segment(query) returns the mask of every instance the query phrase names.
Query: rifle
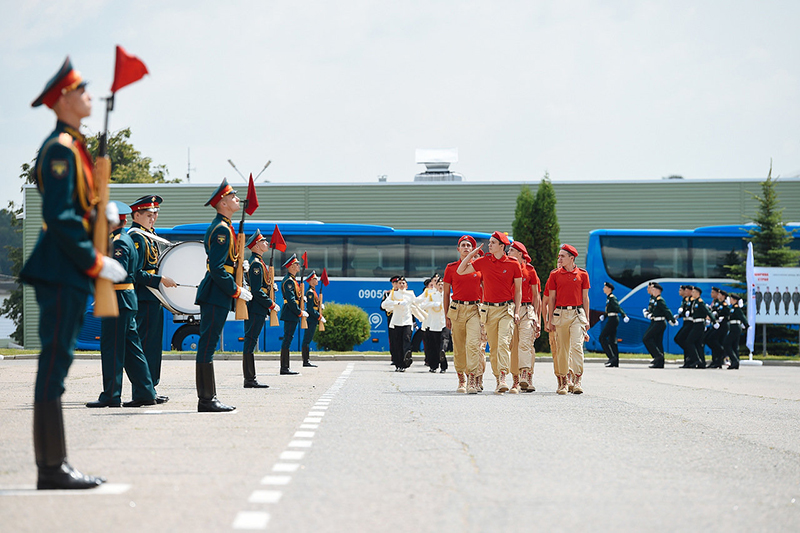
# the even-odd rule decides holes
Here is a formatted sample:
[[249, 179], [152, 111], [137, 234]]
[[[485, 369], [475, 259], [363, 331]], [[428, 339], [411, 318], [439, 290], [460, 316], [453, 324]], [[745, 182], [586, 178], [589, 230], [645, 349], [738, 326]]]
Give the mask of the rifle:
[[[105, 212], [110, 195], [109, 185], [111, 166], [110, 160], [107, 154], [107, 137], [109, 112], [113, 110], [114, 98], [113, 94], [107, 101], [104, 130], [100, 137], [98, 158], [95, 163], [94, 176], [98, 198], [93, 237], [93, 244], [99, 254], [108, 256], [109, 238], [108, 223]], [[117, 317], [119, 313], [116, 293], [113, 282], [110, 280], [98, 277], [95, 281], [95, 301], [93, 314], [97, 317]]]
[[320, 320], [318, 324], [318, 331], [325, 331], [325, 325], [321, 318], [323, 318], [322, 311], [323, 294], [320, 292], [318, 301], [319, 303], [319, 308]]
[[305, 258], [305, 254], [304, 252], [303, 265], [301, 276], [300, 286], [301, 294], [300, 302], [301, 316], [301, 329], [308, 329], [307, 318], [302, 314], [305, 310], [305, 301], [304, 278], [304, 273], [306, 265]]
[[321, 275], [319, 284], [320, 288], [318, 297], [320, 320], [319, 319], [318, 330], [325, 332], [325, 325], [323, 321], [323, 302], [322, 287], [327, 286], [328, 282], [328, 278], [327, 273], [324, 267]]
[[[239, 287], [244, 287], [243, 268], [245, 240], [244, 229], [244, 221], [246, 213], [247, 203], [245, 199], [242, 211], [242, 215], [237, 236], [236, 245], [236, 249], [235, 282]], [[242, 298], [237, 298], [235, 306], [235, 320], [245, 320], [249, 319], [249, 315], [246, 303]]]
[[[274, 305], [275, 299], [275, 273], [273, 264], [275, 247], [271, 242], [270, 244], [271, 251], [269, 265], [269, 272], [270, 284], [269, 295]], [[271, 327], [277, 327], [279, 324], [277, 311], [273, 307], [270, 311], [270, 316], [269, 318]]]

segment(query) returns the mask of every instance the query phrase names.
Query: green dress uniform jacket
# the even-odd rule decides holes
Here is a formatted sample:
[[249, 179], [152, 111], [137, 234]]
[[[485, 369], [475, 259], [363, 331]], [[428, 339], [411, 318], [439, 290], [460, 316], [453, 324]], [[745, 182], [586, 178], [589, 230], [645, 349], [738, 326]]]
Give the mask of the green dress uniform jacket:
[[36, 244], [20, 273], [20, 280], [34, 286], [39, 310], [39, 333], [42, 349], [39, 357], [34, 400], [38, 402], [58, 400], [64, 392], [64, 380], [72, 361], [75, 342], [83, 321], [88, 295], [94, 291], [93, 278], [97, 276], [102, 266], [102, 259], [95, 251], [91, 237], [93, 228], [92, 215], [95, 203], [91, 156], [86, 149], [83, 134], [59, 120], [56, 127], [40, 148], [35, 166], [38, 190], [42, 196], [43, 227]]
[[623, 318], [627, 316], [624, 311], [623, 311], [617, 298], [614, 294], [610, 294], [607, 298], [605, 312], [607, 316], [610, 313], [615, 313], [622, 316]]
[[248, 272], [248, 280], [253, 299], [247, 303], [249, 313], [258, 313], [266, 316], [269, 312], [273, 304], [268, 292], [270, 287], [269, 272], [268, 267], [264, 264], [261, 256], [257, 254], [252, 254], [250, 268]]
[[309, 286], [305, 296], [306, 298], [306, 304], [305, 308], [309, 315], [307, 319], [307, 328], [304, 333], [302, 343], [303, 348], [309, 348], [317, 329], [320, 317], [319, 302], [319, 298], [314, 288]]
[[128, 231], [128, 234], [132, 240], [139, 255], [139, 258], [135, 275], [135, 289], [137, 297], [140, 301], [151, 301], [160, 302], [156, 297], [147, 287], [158, 289], [162, 278], [157, 272], [159, 257], [159, 250], [156, 243], [145, 235], [153, 232], [133, 221], [131, 228], [139, 231]]
[[302, 296], [301, 289], [294, 276], [287, 273], [281, 284], [281, 290], [284, 304], [280, 312], [280, 320], [284, 322], [284, 334], [282, 342], [282, 352], [289, 350], [296, 330], [301, 317], [300, 300]]
[[207, 256], [207, 267], [208, 271], [198, 287], [196, 299], [197, 304], [206, 303], [233, 310], [233, 299], [238, 297], [239, 289], [234, 279], [235, 249], [235, 233], [230, 220], [218, 213], [205, 233], [203, 242]]

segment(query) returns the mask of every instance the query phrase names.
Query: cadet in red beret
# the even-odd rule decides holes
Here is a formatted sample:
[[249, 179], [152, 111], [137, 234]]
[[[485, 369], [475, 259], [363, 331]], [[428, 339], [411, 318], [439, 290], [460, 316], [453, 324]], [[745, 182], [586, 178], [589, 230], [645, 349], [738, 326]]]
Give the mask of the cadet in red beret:
[[588, 272], [576, 266], [575, 259], [578, 255], [576, 248], [568, 244], [563, 244], [558, 254], [557, 269], [552, 270], [546, 284], [549, 301], [548, 305], [549, 313], [549, 331], [557, 332], [557, 352], [553, 354], [554, 371], [558, 380], [557, 393], [562, 395], [571, 392], [579, 395], [583, 392], [581, 382], [584, 361], [583, 346], [588, 328], [589, 298], [588, 293], [590, 286]]
[[515, 393], [522, 391], [531, 392], [535, 390], [533, 383], [533, 369], [535, 357], [534, 348], [534, 341], [539, 335], [540, 298], [539, 293], [540, 281], [534, 267], [530, 263], [530, 257], [523, 243], [515, 240], [511, 245], [507, 254], [519, 262], [522, 272], [522, 290], [520, 319], [515, 328], [511, 346], [511, 371], [513, 378], [513, 382], [510, 392]]
[[[519, 263], [505, 254], [505, 246], [511, 244], [506, 234], [495, 231], [489, 240], [488, 248], [489, 254], [474, 260], [481, 247], [475, 249], [463, 258], [456, 272], [461, 275], [477, 272], [482, 273], [483, 291], [482, 315], [485, 313], [484, 325], [491, 351], [490, 358], [492, 369], [497, 381], [495, 394], [501, 394], [509, 390], [506, 377], [510, 370], [510, 352], [515, 323], [519, 322], [522, 286], [522, 273]], [[474, 380], [476, 376], [471, 372], [468, 380]]]
[[481, 275], [480, 271], [464, 275], [456, 273], [461, 261], [478, 245], [472, 236], [465, 235], [458, 239], [457, 249], [460, 256], [459, 260], [448, 264], [444, 272], [443, 285], [443, 307], [446, 313], [446, 325], [451, 331], [451, 338], [453, 345], [453, 359], [458, 378], [457, 393], [478, 393], [475, 385], [468, 392], [467, 385], [467, 373], [477, 374], [482, 367], [481, 358], [485, 361], [485, 353], [481, 353], [479, 306], [482, 298]]

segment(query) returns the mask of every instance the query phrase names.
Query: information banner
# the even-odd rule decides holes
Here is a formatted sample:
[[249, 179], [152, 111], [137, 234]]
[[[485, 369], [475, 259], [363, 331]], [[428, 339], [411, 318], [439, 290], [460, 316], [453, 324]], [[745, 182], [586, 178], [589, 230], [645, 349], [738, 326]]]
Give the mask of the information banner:
[[800, 268], [778, 268], [760, 267], [754, 266], [753, 271], [753, 280], [750, 286], [755, 312], [755, 323], [760, 324], [800, 324]]

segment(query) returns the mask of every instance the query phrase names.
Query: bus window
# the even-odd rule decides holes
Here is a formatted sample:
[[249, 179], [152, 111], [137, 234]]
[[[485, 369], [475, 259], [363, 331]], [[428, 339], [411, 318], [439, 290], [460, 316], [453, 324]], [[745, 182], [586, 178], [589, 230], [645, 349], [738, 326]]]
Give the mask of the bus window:
[[[344, 241], [343, 237], [331, 236], [311, 236], [293, 235], [284, 237], [287, 247], [284, 253], [276, 252], [275, 259], [275, 267], [285, 275], [285, 270], [280, 267], [292, 254], [296, 254], [299, 260], [303, 253], [307, 251], [308, 263], [307, 273], [314, 269], [319, 277], [322, 273], [323, 268], [327, 269], [328, 277], [344, 277], [343, 269]], [[269, 256], [267, 251], [264, 255], [264, 260], [268, 262]]]
[[611, 279], [627, 287], [632, 288], [653, 278], [659, 278], [688, 277], [688, 239], [681, 237], [617, 236], [601, 236], [600, 241], [602, 257], [607, 272]]
[[409, 258], [408, 277], [428, 277], [437, 272], [443, 276], [444, 270], [448, 263], [455, 261], [459, 258], [454, 239], [438, 237], [410, 237], [409, 242]]
[[346, 276], [350, 277], [381, 278], [388, 278], [394, 275], [405, 275], [405, 239], [397, 237], [349, 237], [347, 241], [348, 253], [348, 260]]
[[692, 240], [690, 277], [701, 278], [725, 278], [730, 276], [729, 271], [723, 266], [728, 265], [740, 264], [745, 261], [746, 253], [746, 243], [743, 238], [733, 237], [699, 238], [695, 236]]

